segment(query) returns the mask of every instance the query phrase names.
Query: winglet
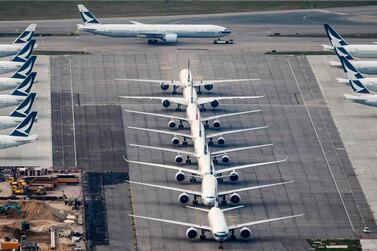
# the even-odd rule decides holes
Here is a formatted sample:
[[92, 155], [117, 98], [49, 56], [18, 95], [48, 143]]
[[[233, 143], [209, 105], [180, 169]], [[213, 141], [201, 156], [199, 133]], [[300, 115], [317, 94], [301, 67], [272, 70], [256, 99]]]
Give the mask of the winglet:
[[344, 46], [349, 44], [328, 24], [324, 24], [324, 27], [328, 37], [330, 40], [331, 44], [335, 47], [339, 47]]
[[34, 47], [36, 41], [34, 40], [30, 40], [14, 57], [11, 61], [14, 62], [26, 62], [30, 57]]
[[20, 122], [18, 126], [10, 133], [10, 136], [26, 137], [29, 136], [30, 130], [31, 132], [32, 127], [37, 115], [37, 112], [31, 112], [24, 120]]
[[11, 112], [9, 116], [12, 117], [25, 117], [29, 114], [36, 97], [36, 93], [31, 93], [13, 110], [15, 111]]
[[30, 24], [13, 42], [13, 44], [20, 44], [29, 42], [32, 39], [33, 35], [34, 32], [37, 25], [35, 24]]
[[80, 12], [80, 14], [83, 20], [84, 24], [100, 24], [99, 20], [83, 5], [81, 4], [79, 4], [77, 5]]

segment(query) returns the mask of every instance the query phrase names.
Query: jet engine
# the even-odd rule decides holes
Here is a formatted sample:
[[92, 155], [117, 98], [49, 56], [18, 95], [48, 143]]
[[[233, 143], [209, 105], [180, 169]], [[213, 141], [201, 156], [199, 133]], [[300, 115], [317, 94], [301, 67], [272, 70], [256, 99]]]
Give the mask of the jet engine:
[[224, 145], [225, 143], [225, 139], [223, 137], [219, 137], [217, 140], [217, 143], [220, 145]]
[[230, 180], [234, 182], [237, 181], [238, 181], [239, 177], [239, 174], [237, 172], [233, 171], [232, 171], [229, 176]]
[[224, 163], [228, 163], [230, 161], [230, 157], [227, 155], [223, 155], [222, 158], [222, 162]]
[[162, 102], [163, 107], [168, 108], [170, 105], [170, 101], [166, 99], [165, 98]]
[[214, 108], [218, 107], [220, 103], [219, 102], [218, 100], [214, 100], [210, 103], [213, 108]]
[[233, 202], [231, 203], [235, 205], [238, 204], [241, 200], [241, 196], [239, 194], [235, 193], [234, 193], [230, 195], [230, 201]]
[[169, 88], [169, 85], [164, 83], [165, 82], [161, 82], [160, 84], [160, 88], [165, 91], [166, 90]]
[[185, 176], [183, 172], [177, 172], [175, 176], [176, 181], [181, 182], [185, 180]]
[[168, 124], [170, 128], [175, 128], [177, 123], [173, 120], [170, 120]]
[[177, 34], [166, 34], [163, 38], [164, 41], [168, 43], [173, 43], [177, 42]]
[[213, 89], [213, 84], [208, 84], [204, 85], [204, 88], [209, 91]]
[[190, 200], [190, 198], [188, 194], [184, 193], [180, 194], [178, 198], [180, 203], [183, 204], [187, 204]]
[[180, 142], [179, 138], [175, 137], [173, 137], [171, 141], [173, 143], [171, 144], [178, 145]]
[[216, 128], [220, 128], [221, 124], [222, 123], [218, 120], [215, 120], [213, 123], [213, 127]]
[[249, 228], [245, 227], [243, 227], [240, 231], [240, 235], [242, 238], [246, 240], [247, 239], [251, 238], [251, 230]]
[[198, 234], [198, 233], [197, 229], [196, 229], [192, 227], [190, 227], [186, 232], [186, 234], [187, 238], [191, 239], [191, 240], [196, 238]]
[[177, 156], [176, 154], [175, 160], [177, 163], [181, 163], [183, 161], [183, 157], [182, 156], [178, 154]]

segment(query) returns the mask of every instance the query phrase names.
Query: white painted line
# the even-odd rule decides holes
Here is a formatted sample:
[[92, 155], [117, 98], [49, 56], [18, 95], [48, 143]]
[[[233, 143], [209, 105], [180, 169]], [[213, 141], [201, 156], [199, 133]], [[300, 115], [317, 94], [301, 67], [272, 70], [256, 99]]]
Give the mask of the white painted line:
[[74, 105], [73, 88], [72, 71], [72, 67], [71, 58], [69, 58], [70, 71], [70, 75], [71, 93], [71, 99], [72, 113], [72, 117], [73, 133], [74, 153], [75, 165], [75, 169], [77, 166], [77, 154], [76, 141], [75, 124], [75, 116]]

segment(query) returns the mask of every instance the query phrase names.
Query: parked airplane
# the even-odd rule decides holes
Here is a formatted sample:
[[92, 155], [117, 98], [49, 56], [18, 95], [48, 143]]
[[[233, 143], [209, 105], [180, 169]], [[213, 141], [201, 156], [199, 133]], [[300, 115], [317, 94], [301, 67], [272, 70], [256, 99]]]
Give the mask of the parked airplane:
[[352, 63], [361, 73], [370, 74], [377, 74], [377, 61], [366, 61], [354, 60], [354, 58], [342, 47], [336, 47], [338, 48], [334, 48], [334, 50], [340, 62], [334, 61], [329, 61], [329, 65], [337, 67], [342, 67], [345, 72], [346, 72], [346, 70], [343, 64], [344, 60], [342, 59], [344, 58], [352, 62]]
[[348, 79], [341, 78], [337, 78], [337, 81], [341, 83], [352, 83], [349, 81], [356, 81], [356, 80], [362, 83], [368, 90], [373, 91], [377, 91], [377, 78], [375, 77], [369, 77], [365, 78], [352, 64], [348, 59], [342, 58], [343, 62], [347, 75]]
[[[22, 66], [18, 68], [16, 72], [10, 77], [13, 79], [19, 79], [23, 80], [29, 76], [32, 71], [37, 58], [37, 56], [31, 56]], [[33, 81], [37, 82], [36, 80]]]
[[376, 58], [377, 56], [377, 45], [375, 44], [359, 45], [361, 44], [352, 45], [348, 44], [329, 24], [324, 24], [324, 27], [328, 37], [329, 38], [332, 45], [332, 46], [325, 45], [321, 45], [327, 50], [332, 50], [335, 48], [341, 47], [342, 48], [354, 57]]
[[208, 226], [201, 224], [195, 224], [186, 222], [170, 220], [149, 217], [129, 214], [129, 216], [137, 218], [161, 222], [189, 227], [186, 232], [186, 237], [192, 240], [198, 237], [198, 231], [201, 231], [200, 239], [202, 240], [206, 239], [205, 234], [207, 232], [211, 233], [214, 239], [220, 243], [220, 247], [222, 250], [222, 242], [228, 239], [232, 240], [236, 239], [235, 234], [235, 230], [240, 229], [239, 233], [242, 239], [248, 239], [252, 237], [251, 230], [247, 227], [261, 224], [268, 223], [302, 216], [305, 214], [300, 214], [289, 216], [275, 218], [263, 220], [254, 221], [240, 224], [228, 225], [225, 217], [224, 212], [243, 207], [242, 204], [241, 206], [231, 207], [232, 208], [221, 209], [216, 206], [209, 209], [205, 209], [193, 207], [186, 206], [186, 207], [197, 210], [203, 211], [208, 213]]
[[25, 45], [27, 43], [32, 39], [36, 26], [36, 24], [30, 24], [17, 38], [12, 44], [0, 44], [0, 57], [5, 57], [14, 55], [18, 53]]
[[38, 139], [38, 135], [29, 135], [30, 132], [32, 128], [34, 121], [36, 120], [37, 112], [30, 112], [28, 116], [22, 120], [14, 130], [8, 135], [0, 135], [0, 149], [3, 149], [15, 147], [26, 144], [30, 143], [37, 140]]
[[31, 40], [9, 61], [0, 61], [0, 74], [18, 70], [21, 67], [30, 60], [31, 54], [35, 44], [35, 40]]
[[[29, 86], [30, 81], [31, 82], [35, 82], [36, 74], [37, 74], [36, 72], [32, 72], [25, 78], [24, 79], [20, 78], [13, 78], [15, 77], [7, 78], [0, 78], [0, 91], [2, 91], [17, 88], [19, 89], [23, 86]], [[20, 85], [22, 84], [22, 86], [20, 87], [17, 86], [21, 86]]]
[[[0, 94], [0, 108], [3, 108], [17, 105], [26, 98], [29, 94], [34, 82], [32, 77], [30, 81], [26, 79], [22, 83], [18, 85], [18, 87], [13, 90], [11, 94]], [[35, 74], [31, 75], [35, 78]]]
[[30, 93], [10, 114], [9, 116], [0, 116], [0, 130], [9, 128], [14, 127], [15, 127], [27, 117], [30, 112], [31, 109], [33, 104], [36, 97], [36, 93]]
[[357, 103], [363, 104], [365, 105], [377, 107], [377, 94], [371, 94], [369, 90], [363, 85], [363, 83], [358, 80], [351, 80], [350, 83], [353, 90], [357, 95], [344, 94], [344, 97]]
[[224, 27], [213, 25], [195, 25], [173, 24], [144, 24], [139, 22], [131, 21], [132, 24], [101, 24], [97, 18], [83, 5], [79, 4], [78, 7], [84, 24], [78, 24], [77, 26], [79, 31], [85, 31], [91, 33], [114, 37], [136, 37], [148, 39], [149, 42], [156, 42], [158, 41], [170, 43], [175, 43], [180, 38], [217, 38], [227, 36], [232, 32]]
[[194, 84], [192, 85], [198, 89], [198, 94], [201, 94], [201, 89], [202, 85], [207, 91], [213, 90], [214, 85], [225, 83], [239, 82], [254, 81], [260, 80], [259, 78], [247, 79], [238, 79], [216, 80], [194, 80], [192, 73], [189, 69], [182, 69], [179, 73], [178, 77], [179, 81], [173, 80], [174, 81], [168, 80], [161, 80], [139, 79], [130, 79], [126, 78], [120, 79], [116, 79], [114, 80], [123, 81], [139, 82], [146, 83], [152, 83], [159, 84], [161, 89], [165, 91], [169, 89], [169, 87], [173, 89], [172, 94], [177, 94], [177, 88], [183, 88], [188, 87], [192, 83]]

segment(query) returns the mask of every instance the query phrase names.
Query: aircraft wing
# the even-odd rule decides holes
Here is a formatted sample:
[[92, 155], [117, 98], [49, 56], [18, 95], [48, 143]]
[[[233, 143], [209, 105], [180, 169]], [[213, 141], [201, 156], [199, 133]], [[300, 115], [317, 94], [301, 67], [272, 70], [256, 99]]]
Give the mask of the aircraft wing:
[[198, 104], [199, 105], [209, 103], [216, 100], [218, 101], [225, 100], [242, 99], [257, 99], [265, 97], [263, 96], [229, 96], [227, 97], [199, 97], [197, 102]]
[[194, 174], [200, 176], [200, 175], [199, 171], [187, 168], [175, 166], [168, 165], [162, 164], [151, 163], [147, 162], [133, 161], [129, 160], [124, 157], [124, 159], [126, 162], [136, 164], [150, 166], [161, 167], [167, 169], [173, 170], [186, 172], [187, 173]]
[[215, 173], [216, 175], [237, 170], [239, 170], [247, 168], [257, 167], [266, 165], [275, 164], [281, 163], [287, 161], [288, 157], [284, 158], [286, 159], [276, 161], [264, 162], [259, 163], [249, 164], [238, 166], [231, 167], [218, 170], [215, 170]]
[[173, 191], [190, 194], [200, 196], [202, 195], [202, 193], [197, 191], [185, 189], [178, 188], [166, 186], [151, 184], [138, 182], [132, 181], [127, 181], [125, 182], [132, 184], [136, 184], [151, 187], [163, 189]]
[[144, 112], [140, 111], [130, 110], [125, 109], [124, 111], [126, 112], [139, 114], [146, 115], [154, 116], [159, 117], [167, 118], [171, 119], [175, 119], [185, 121], [190, 121], [187, 118], [183, 117], [176, 116], [163, 114], [156, 113]]
[[130, 126], [127, 128], [131, 129], [145, 131], [149, 132], [153, 132], [165, 134], [176, 136], [179, 136], [188, 138], [192, 138], [192, 136], [188, 134], [181, 133], [172, 131], [167, 131], [163, 130], [153, 129], [137, 127]]
[[245, 150], [261, 148], [264, 147], [273, 146], [274, 144], [270, 143], [272, 144], [267, 144], [251, 146], [242, 147], [234, 148], [227, 149], [218, 151], [211, 152], [211, 156], [218, 156], [224, 154], [226, 154], [232, 152]]
[[130, 146], [138, 147], [143, 148], [157, 150], [165, 151], [169, 152], [173, 152], [179, 154], [181, 153], [184, 154], [192, 156], [196, 155], [192, 152], [186, 151], [182, 151], [178, 149], [167, 148], [151, 146], [142, 145], [134, 144], [130, 144]]
[[209, 138], [225, 135], [230, 134], [243, 132], [255, 130], [264, 129], [268, 128], [268, 126], [264, 126], [260, 127], [248, 128], [233, 130], [226, 131], [215, 133], [211, 133], [206, 136], [208, 138]]
[[202, 117], [202, 121], [206, 121], [213, 120], [217, 119], [222, 118], [233, 116], [241, 115], [245, 114], [261, 112], [262, 110], [258, 109], [260, 110], [253, 110], [240, 112], [232, 113], [217, 115], [210, 116], [203, 118]]
[[223, 83], [238, 82], [254, 81], [258, 81], [262, 79], [259, 78], [256, 78], [252, 79], [234, 79], [218, 80], [214, 80], [196, 81], [194, 82], [194, 86], [201, 86], [213, 84], [219, 84]]
[[161, 84], [162, 83], [166, 85], [173, 86], [171, 85], [179, 86], [182, 84], [178, 81], [166, 80], [160, 80], [142, 79], [138, 79], [120, 78], [116, 78], [115, 81], [121, 81], [134, 82], [151, 83]]
[[218, 196], [228, 195], [229, 194], [241, 192], [246, 191], [260, 189], [270, 187], [281, 185], [292, 183], [295, 181], [290, 181], [288, 182], [284, 182], [271, 184], [256, 186], [242, 188], [229, 190], [220, 192], [218, 192]]
[[255, 225], [272, 222], [274, 221], [278, 221], [292, 218], [299, 217], [304, 215], [306, 214], [299, 214], [297, 215], [288, 216], [282, 217], [269, 219], [256, 221], [239, 224], [235, 224], [235, 225], [228, 226], [228, 229], [231, 230], [237, 229], [249, 226]]
[[119, 96], [119, 98], [126, 99], [132, 99], [143, 100], [147, 99], [152, 100], [157, 100], [162, 101], [167, 100], [173, 103], [181, 104], [183, 105], [187, 105], [188, 103], [188, 102], [185, 98], [175, 97], [165, 97], [147, 96]]
[[211, 229], [209, 226], [201, 225], [190, 223], [183, 222], [179, 221], [168, 220], [164, 219], [156, 218], [141, 216], [129, 214], [129, 216], [137, 218], [145, 219], [155, 221], [172, 224], [184, 226], [189, 227], [193, 227], [198, 229], [202, 229], [207, 231], [211, 231]]

